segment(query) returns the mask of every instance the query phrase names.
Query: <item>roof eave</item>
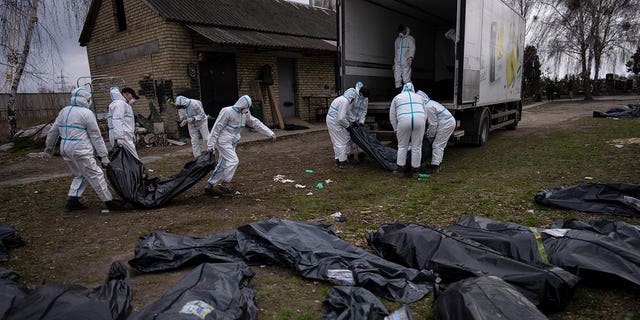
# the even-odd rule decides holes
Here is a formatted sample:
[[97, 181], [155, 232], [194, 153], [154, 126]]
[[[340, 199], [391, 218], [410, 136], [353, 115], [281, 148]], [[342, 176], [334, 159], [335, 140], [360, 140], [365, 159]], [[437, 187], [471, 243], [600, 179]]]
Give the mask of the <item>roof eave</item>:
[[90, 39], [93, 29], [102, 1], [103, 0], [92, 0], [91, 4], [87, 13], [79, 39], [80, 46], [86, 46]]

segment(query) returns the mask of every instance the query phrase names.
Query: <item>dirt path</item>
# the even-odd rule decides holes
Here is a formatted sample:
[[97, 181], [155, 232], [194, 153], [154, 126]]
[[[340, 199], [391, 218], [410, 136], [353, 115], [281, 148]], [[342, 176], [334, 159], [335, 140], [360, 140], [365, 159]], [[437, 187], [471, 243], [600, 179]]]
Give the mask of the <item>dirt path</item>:
[[[569, 126], [571, 122], [584, 117], [590, 117], [594, 111], [606, 111], [615, 106], [640, 103], [640, 96], [627, 97], [616, 97], [612, 100], [596, 100], [588, 102], [579, 100], [567, 101], [554, 101], [530, 107], [524, 107], [522, 119], [517, 130], [506, 133], [500, 133], [516, 136], [521, 136], [544, 132], [550, 128], [560, 128]], [[31, 158], [27, 156], [17, 156], [5, 152], [0, 154], [0, 186], [17, 185], [63, 177], [71, 175], [62, 157], [46, 158]], [[143, 148], [139, 149], [142, 160], [146, 165], [178, 155], [188, 155], [191, 151], [190, 145], [178, 147], [174, 146], [159, 148]], [[307, 141], [304, 145], [299, 145], [294, 138], [288, 143], [283, 141], [277, 144], [285, 150], [290, 150], [299, 154], [308, 152], [317, 148], [316, 143], [322, 143], [327, 141]], [[255, 150], [267, 151], [274, 146], [267, 144], [263, 146], [255, 146]]]

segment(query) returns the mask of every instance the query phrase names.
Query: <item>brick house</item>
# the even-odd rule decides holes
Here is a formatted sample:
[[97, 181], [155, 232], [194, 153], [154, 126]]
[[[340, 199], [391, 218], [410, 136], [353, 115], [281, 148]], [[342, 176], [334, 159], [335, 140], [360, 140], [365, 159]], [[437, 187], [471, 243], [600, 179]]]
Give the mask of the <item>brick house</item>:
[[[325, 102], [315, 98], [335, 95], [336, 15], [334, 11], [281, 0], [223, 0], [209, 1], [187, 0], [92, 0], [79, 41], [81, 46], [86, 46], [92, 78], [96, 78], [93, 87], [97, 112], [104, 112], [110, 101], [107, 92], [110, 85], [124, 83], [140, 92], [141, 100], [134, 104], [134, 112], [146, 117], [151, 113], [150, 102], [159, 112], [169, 135], [177, 133], [176, 112], [164, 102], [168, 98], [182, 93], [202, 101], [207, 113], [215, 117], [221, 108], [233, 104], [241, 94], [249, 94], [254, 101], [254, 113], [269, 125], [277, 122], [272, 107], [277, 107], [284, 118], [297, 117], [303, 120], [316, 120], [316, 110]], [[268, 93], [269, 78], [273, 80], [270, 87], [278, 106], [272, 106]], [[97, 80], [101, 75], [118, 76], [121, 80]]]

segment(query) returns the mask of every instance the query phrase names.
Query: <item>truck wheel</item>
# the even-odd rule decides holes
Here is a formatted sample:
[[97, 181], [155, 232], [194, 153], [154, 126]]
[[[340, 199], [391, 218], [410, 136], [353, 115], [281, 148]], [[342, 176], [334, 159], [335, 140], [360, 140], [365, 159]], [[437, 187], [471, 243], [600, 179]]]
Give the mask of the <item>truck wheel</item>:
[[505, 127], [508, 130], [514, 130], [517, 128], [519, 121], [521, 117], [521, 111], [522, 109], [519, 103], [518, 104], [514, 118], [514, 122], [511, 124]]
[[484, 145], [487, 143], [490, 126], [490, 113], [488, 108], [482, 108], [470, 113], [464, 114], [462, 118], [462, 126], [465, 132], [465, 133], [460, 140], [462, 143], [480, 146]]
[[490, 117], [488, 109], [484, 109], [481, 115], [477, 133], [477, 138], [476, 145], [480, 146], [484, 146], [488, 142], [490, 119]]

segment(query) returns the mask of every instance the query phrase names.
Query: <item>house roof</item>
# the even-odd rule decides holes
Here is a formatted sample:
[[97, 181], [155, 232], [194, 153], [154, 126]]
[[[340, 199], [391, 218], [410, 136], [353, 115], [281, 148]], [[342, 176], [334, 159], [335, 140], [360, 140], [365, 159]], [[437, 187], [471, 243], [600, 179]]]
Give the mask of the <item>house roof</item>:
[[318, 50], [333, 51], [336, 49], [334, 41], [312, 38], [270, 33], [249, 30], [227, 29], [210, 26], [188, 25], [186, 26], [214, 43], [225, 44], [229, 44], [255, 46], [263, 46], [287, 48], [314, 49]]
[[[214, 38], [226, 41], [221, 43], [229, 43], [248, 44], [252, 42], [260, 42], [264, 45], [275, 45], [279, 43], [268, 43], [266, 38], [284, 40], [291, 45], [291, 38], [285, 38], [281, 36], [301, 37], [311, 39], [319, 39], [336, 40], [336, 16], [335, 11], [282, 0], [141, 0], [153, 10], [166, 19], [178, 22], [195, 30], [194, 27], [202, 31], [208, 30], [207, 34], [196, 31], [206, 36], [216, 34]], [[85, 45], [89, 40], [100, 5], [102, 0], [93, 0], [79, 40], [81, 45]], [[239, 41], [234, 41], [228, 36], [222, 36], [222, 31], [238, 33], [236, 40], [254, 35], [251, 40]], [[265, 33], [262, 40], [258, 41], [257, 33]], [[255, 31], [252, 34], [246, 31]]]

